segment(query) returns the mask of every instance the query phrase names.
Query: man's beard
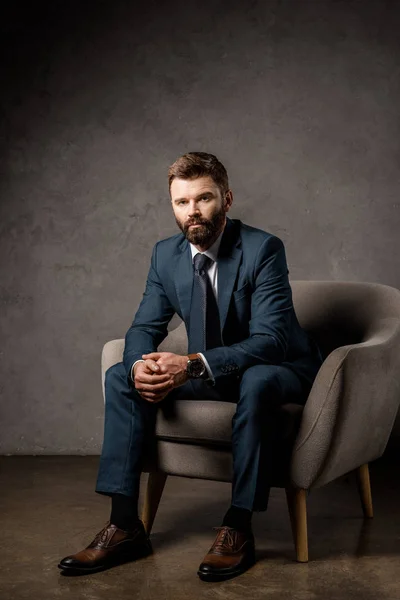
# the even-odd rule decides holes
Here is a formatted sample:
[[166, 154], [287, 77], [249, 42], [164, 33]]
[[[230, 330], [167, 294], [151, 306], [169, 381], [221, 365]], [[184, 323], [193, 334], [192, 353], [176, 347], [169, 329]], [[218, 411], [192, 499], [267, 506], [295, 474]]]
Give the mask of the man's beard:
[[[217, 238], [222, 229], [225, 219], [226, 212], [222, 206], [221, 209], [214, 213], [211, 219], [197, 218], [193, 218], [183, 225], [176, 217], [176, 223], [188, 241], [194, 245], [203, 247], [211, 245]], [[196, 224], [202, 225], [199, 227], [191, 230], [189, 225], [194, 225]]]

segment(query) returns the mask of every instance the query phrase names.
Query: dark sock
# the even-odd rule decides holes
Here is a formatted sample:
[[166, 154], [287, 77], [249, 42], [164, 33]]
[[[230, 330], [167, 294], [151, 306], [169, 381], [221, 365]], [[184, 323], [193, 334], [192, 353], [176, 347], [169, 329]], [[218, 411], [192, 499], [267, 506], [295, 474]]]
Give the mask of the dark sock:
[[251, 532], [251, 525], [252, 511], [231, 505], [224, 517], [222, 525], [230, 527], [242, 532]]
[[120, 529], [126, 530], [133, 529], [139, 521], [138, 512], [136, 499], [130, 496], [119, 494], [112, 494], [112, 504], [110, 522]]

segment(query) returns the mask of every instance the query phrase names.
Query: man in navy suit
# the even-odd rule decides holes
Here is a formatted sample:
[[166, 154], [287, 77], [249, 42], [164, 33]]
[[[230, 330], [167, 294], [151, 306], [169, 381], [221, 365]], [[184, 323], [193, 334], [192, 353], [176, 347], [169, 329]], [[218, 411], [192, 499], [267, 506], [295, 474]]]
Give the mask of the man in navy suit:
[[[280, 238], [226, 217], [233, 200], [225, 168], [214, 155], [198, 152], [181, 156], [169, 169], [169, 183], [173, 212], [181, 233], [157, 243], [154, 248], [144, 295], [132, 325], [126, 335], [123, 361], [107, 370], [105, 382], [106, 408], [104, 439], [96, 491], [112, 498], [110, 522], [86, 549], [63, 559], [58, 566], [71, 573], [94, 572], [151, 553], [151, 546], [138, 515], [137, 507], [142, 460], [149, 437], [153, 434], [158, 403], [191, 398], [221, 400], [228, 396], [235, 399], [237, 406], [232, 426], [233, 476], [231, 505], [224, 516], [215, 541], [197, 571], [201, 579], [211, 581], [225, 579], [242, 573], [254, 563], [254, 540], [251, 527], [252, 511], [266, 510], [268, 496], [268, 478], [273, 465], [272, 450], [279, 406], [287, 402], [304, 403], [321, 363], [320, 354], [315, 344], [299, 326], [293, 307], [284, 247]], [[156, 350], [167, 334], [167, 326], [176, 312], [184, 322], [188, 333], [189, 352], [183, 356]]]

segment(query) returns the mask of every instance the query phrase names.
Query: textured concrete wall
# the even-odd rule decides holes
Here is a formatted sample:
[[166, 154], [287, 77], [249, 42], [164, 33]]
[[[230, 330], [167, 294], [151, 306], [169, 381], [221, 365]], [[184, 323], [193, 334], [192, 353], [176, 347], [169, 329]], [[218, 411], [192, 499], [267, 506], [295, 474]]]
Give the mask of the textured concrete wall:
[[1, 292], [0, 453], [97, 453], [101, 446], [103, 422], [99, 359], [103, 343], [125, 334], [142, 295], [152, 244], [177, 231], [169, 204], [166, 180], [167, 166], [185, 150], [213, 151], [227, 165], [236, 199], [231, 215], [275, 233], [284, 239], [292, 278], [374, 281], [400, 287], [399, 129], [400, 83], [399, 2], [284, 1], [114, 2], [21, 5], [15, 2], [2, 17], [4, 51], [2, 109], [0, 240]]

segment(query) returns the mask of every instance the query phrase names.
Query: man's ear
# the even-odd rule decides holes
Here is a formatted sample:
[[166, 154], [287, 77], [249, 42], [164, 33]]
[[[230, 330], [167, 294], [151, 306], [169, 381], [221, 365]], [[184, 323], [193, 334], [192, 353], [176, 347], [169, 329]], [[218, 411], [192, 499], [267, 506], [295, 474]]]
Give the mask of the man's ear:
[[228, 211], [230, 208], [233, 202], [233, 194], [231, 190], [229, 190], [225, 193], [224, 200], [224, 206], [226, 211]]

